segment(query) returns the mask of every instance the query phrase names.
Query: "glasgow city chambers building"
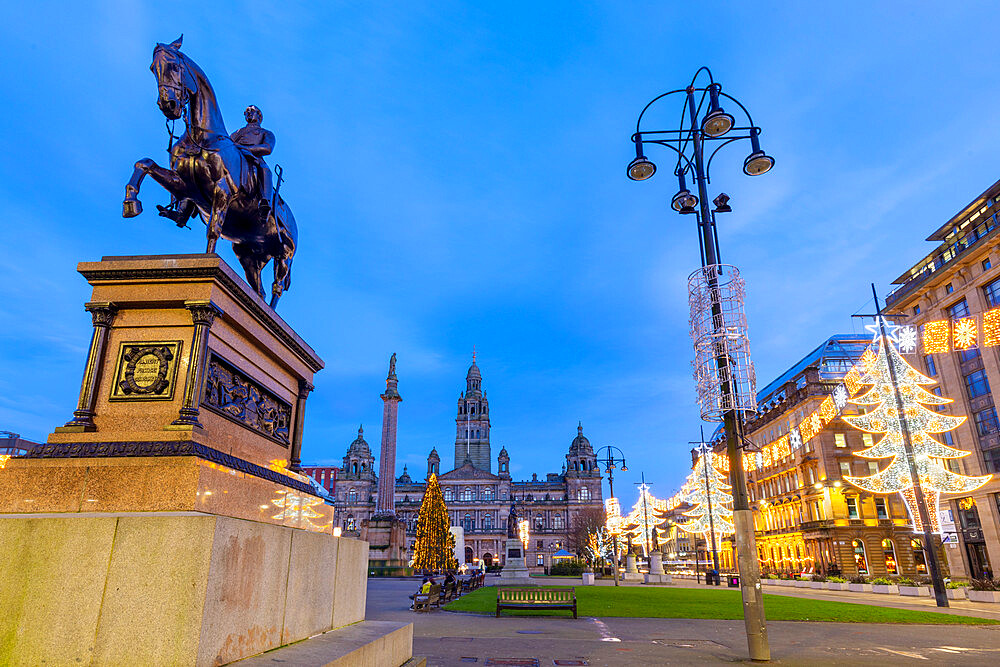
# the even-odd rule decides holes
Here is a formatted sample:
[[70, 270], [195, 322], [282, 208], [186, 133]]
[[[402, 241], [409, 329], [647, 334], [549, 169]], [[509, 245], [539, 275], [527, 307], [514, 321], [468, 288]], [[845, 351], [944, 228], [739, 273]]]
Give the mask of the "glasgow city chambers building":
[[[498, 453], [494, 472], [491, 445], [490, 407], [482, 386], [482, 376], [474, 358], [466, 376], [466, 388], [458, 397], [453, 462], [451, 470], [442, 471], [442, 460], [436, 448], [428, 454], [425, 480], [413, 480], [405, 467], [394, 483], [395, 514], [407, 524], [406, 557], [411, 558], [418, 514], [427, 480], [431, 474], [437, 475], [453, 526], [460, 526], [464, 535], [464, 550], [460, 549], [459, 561], [471, 565], [503, 565], [507, 515], [513, 501], [520, 517], [530, 521], [530, 538], [525, 554], [525, 563], [537, 572], [551, 565], [551, 555], [568, 545], [570, 530], [582, 512], [596, 509], [603, 512], [602, 479], [594, 451], [581, 426], [569, 445], [562, 471], [522, 481], [512, 480], [509, 467], [510, 458], [504, 446]], [[336, 484], [335, 501], [338, 523], [346, 534], [355, 533], [376, 513], [378, 486], [374, 455], [360, 428], [357, 437], [348, 447]]]

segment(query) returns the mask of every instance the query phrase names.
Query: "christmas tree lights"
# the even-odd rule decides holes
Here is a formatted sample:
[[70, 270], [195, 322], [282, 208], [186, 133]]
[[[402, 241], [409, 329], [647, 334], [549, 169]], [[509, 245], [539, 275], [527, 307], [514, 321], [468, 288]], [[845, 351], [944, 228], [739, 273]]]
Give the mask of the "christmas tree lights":
[[454, 535], [450, 531], [450, 521], [437, 476], [432, 473], [428, 481], [419, 512], [414, 547], [413, 567], [418, 570], [436, 571], [457, 569], [458, 564], [454, 555], [455, 545]]
[[685, 500], [695, 507], [684, 514], [692, 521], [677, 526], [684, 531], [695, 534], [707, 534], [714, 530], [717, 549], [722, 535], [734, 533], [733, 518], [732, 504], [731, 488], [726, 482], [726, 477], [713, 466], [709, 465], [709, 457], [713, 454], [709, 451], [701, 453], [684, 486], [688, 491]]
[[[958, 459], [971, 453], [942, 444], [932, 436], [950, 431], [965, 422], [966, 417], [941, 414], [927, 407], [953, 403], [952, 399], [937, 396], [924, 388], [937, 382], [921, 373], [906, 362], [896, 349], [892, 341], [877, 334], [878, 353], [864, 359], [862, 383], [872, 386], [849, 402], [864, 406], [875, 406], [863, 414], [841, 416], [848, 424], [864, 432], [885, 435], [871, 446], [855, 455], [869, 459], [892, 458], [887, 467], [868, 477], [845, 476], [845, 480], [860, 489], [876, 494], [901, 493], [917, 531], [923, 530], [919, 514], [903, 437], [903, 423], [908, 428], [914, 461], [932, 525], [932, 532], [941, 533], [938, 518], [938, 501], [941, 493], [968, 493], [986, 484], [992, 476], [972, 477], [953, 472], [944, 467], [941, 459]], [[899, 413], [890, 372], [890, 363], [895, 373], [903, 409], [902, 419]], [[925, 329], [925, 347], [927, 342], [927, 333]]]
[[667, 510], [667, 501], [654, 497], [649, 491], [649, 484], [642, 483], [638, 487], [640, 493], [639, 498], [629, 514], [621, 519], [622, 532], [630, 537], [641, 538], [644, 553], [647, 557], [657, 540], [657, 528], [664, 520], [663, 515]]

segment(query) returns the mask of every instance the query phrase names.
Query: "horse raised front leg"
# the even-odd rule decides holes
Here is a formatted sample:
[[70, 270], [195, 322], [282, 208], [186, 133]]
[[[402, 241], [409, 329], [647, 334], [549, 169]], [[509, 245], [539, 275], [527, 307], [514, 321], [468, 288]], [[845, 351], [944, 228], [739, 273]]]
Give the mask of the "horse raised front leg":
[[135, 163], [134, 172], [126, 187], [126, 193], [123, 205], [123, 217], [130, 218], [138, 215], [143, 211], [138, 196], [140, 185], [145, 176], [149, 175], [175, 196], [182, 196], [184, 191], [184, 183], [180, 176], [172, 170], [160, 167], [152, 159], [142, 158]]
[[123, 217], [128, 218], [134, 217], [138, 215], [142, 212], [142, 205], [138, 198], [138, 194], [141, 183], [151, 167], [156, 166], [154, 161], [148, 158], [143, 158], [136, 162], [134, 166], [134, 171], [126, 187], [125, 196], [123, 203]]

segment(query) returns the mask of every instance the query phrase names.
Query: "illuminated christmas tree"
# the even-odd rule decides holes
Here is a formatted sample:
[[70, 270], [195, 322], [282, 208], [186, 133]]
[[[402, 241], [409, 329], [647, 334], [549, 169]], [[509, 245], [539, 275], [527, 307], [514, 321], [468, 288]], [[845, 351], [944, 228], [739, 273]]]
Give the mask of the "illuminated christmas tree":
[[650, 550], [654, 548], [657, 542], [657, 528], [664, 520], [662, 515], [666, 510], [666, 501], [654, 497], [649, 491], [649, 485], [642, 483], [639, 487], [640, 496], [629, 515], [621, 519], [622, 532], [631, 538], [641, 538], [642, 542], [643, 553], [648, 556]]
[[691, 510], [683, 514], [693, 520], [684, 524], [677, 525], [688, 533], [709, 535], [714, 527], [716, 549], [722, 535], [734, 533], [732, 508], [726, 506], [732, 504], [731, 488], [726, 482], [726, 477], [709, 463], [714, 455], [709, 451], [700, 454], [694, 468], [687, 478], [684, 488], [686, 492], [684, 500], [694, 506]]
[[932, 436], [950, 431], [965, 422], [966, 417], [941, 414], [927, 407], [953, 403], [952, 399], [938, 396], [923, 388], [936, 382], [917, 371], [902, 358], [892, 342], [877, 334], [878, 354], [868, 351], [862, 358], [862, 383], [872, 387], [850, 401], [861, 406], [876, 406], [863, 414], [842, 416], [849, 425], [866, 432], [885, 435], [872, 446], [854, 454], [867, 459], [891, 458], [887, 467], [868, 477], [845, 476], [845, 480], [863, 490], [876, 494], [901, 493], [917, 531], [924, 531], [920, 519], [903, 437], [903, 422], [900, 418], [890, 373], [890, 363], [894, 369], [919, 481], [932, 525], [932, 532], [940, 533], [938, 502], [941, 493], [967, 493], [984, 485], [992, 476], [973, 477], [962, 475], [947, 469], [941, 460], [965, 457], [970, 453], [941, 443]]
[[455, 545], [454, 535], [450, 531], [450, 521], [437, 476], [431, 473], [424, 495], [418, 517], [414, 550], [414, 569], [434, 572], [445, 570], [457, 569], [458, 564], [454, 555]]

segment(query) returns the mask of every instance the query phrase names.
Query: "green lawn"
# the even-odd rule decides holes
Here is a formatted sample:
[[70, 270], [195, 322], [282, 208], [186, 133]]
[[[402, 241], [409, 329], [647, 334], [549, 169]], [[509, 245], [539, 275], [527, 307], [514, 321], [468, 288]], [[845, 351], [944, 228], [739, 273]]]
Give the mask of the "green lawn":
[[[606, 587], [589, 586], [576, 588], [578, 611], [580, 616], [721, 619], [742, 619], [742, 604], [739, 590], [659, 587]], [[904, 609], [776, 595], [765, 595], [765, 613], [768, 620], [819, 621], [865, 623], [957, 624], [1000, 624], [997, 620]], [[494, 614], [496, 609], [496, 587], [485, 587], [469, 593], [445, 606], [446, 610]], [[504, 610], [503, 614], [528, 615], [571, 615], [563, 611], [528, 611]]]

